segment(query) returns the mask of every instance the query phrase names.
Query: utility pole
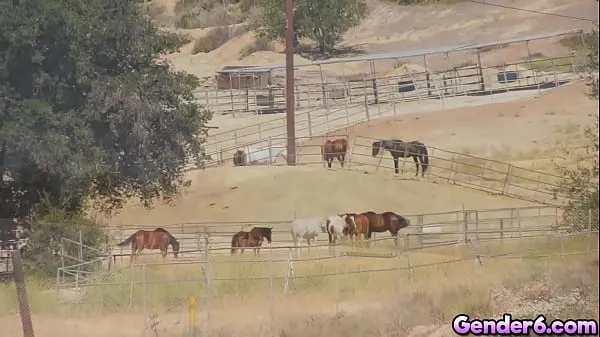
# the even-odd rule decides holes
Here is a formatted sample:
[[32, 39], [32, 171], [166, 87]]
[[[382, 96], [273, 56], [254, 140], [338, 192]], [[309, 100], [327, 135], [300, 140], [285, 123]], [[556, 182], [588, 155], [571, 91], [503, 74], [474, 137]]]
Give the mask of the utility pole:
[[287, 159], [288, 165], [296, 165], [296, 149], [295, 122], [294, 89], [294, 63], [293, 59], [294, 51], [294, 23], [293, 0], [285, 0], [285, 6], [287, 21], [287, 26], [285, 38], [286, 42], [286, 47], [285, 51], [286, 55], [286, 104], [287, 138]]

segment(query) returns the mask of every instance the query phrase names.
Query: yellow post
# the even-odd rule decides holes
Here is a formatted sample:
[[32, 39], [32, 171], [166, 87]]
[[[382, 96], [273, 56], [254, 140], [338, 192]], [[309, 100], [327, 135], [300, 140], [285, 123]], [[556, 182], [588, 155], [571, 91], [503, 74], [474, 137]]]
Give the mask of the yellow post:
[[196, 300], [193, 296], [189, 298], [189, 316], [190, 330], [196, 329], [195, 328], [196, 324]]

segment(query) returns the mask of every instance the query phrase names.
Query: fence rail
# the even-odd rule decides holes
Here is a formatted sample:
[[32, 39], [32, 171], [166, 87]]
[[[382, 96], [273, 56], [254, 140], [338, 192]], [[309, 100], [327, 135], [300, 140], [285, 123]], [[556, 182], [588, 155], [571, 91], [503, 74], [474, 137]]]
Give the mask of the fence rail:
[[[506, 72], [514, 72], [518, 76], [514, 82], [499, 84], [496, 75], [485, 75], [486, 70], [481, 74], [477, 71], [471, 75], [475, 79], [463, 83], [459, 77], [451, 85], [446, 81], [433, 75], [428, 77], [424, 75], [410, 80], [415, 90], [406, 92], [402, 89], [405, 75], [397, 77], [376, 78], [377, 85], [366, 85], [374, 79], [365, 79], [361, 89], [352, 86], [347, 81], [317, 85], [319, 90], [307, 89], [307, 93], [297, 88], [296, 103], [307, 108], [299, 108], [296, 114], [296, 135], [310, 137], [320, 135], [361, 122], [384, 117], [396, 116], [407, 111], [407, 103], [418, 100], [421, 107], [427, 101], [444, 106], [456, 104], [453, 100], [461, 96], [474, 96], [489, 95], [490, 99], [498, 93], [505, 93], [533, 89], [539, 92], [544, 88], [555, 87], [578, 77], [573, 72], [580, 71], [574, 63], [573, 56], [543, 60], [536, 60], [537, 70], [523, 70], [523, 66], [531, 67], [531, 61], [503, 66]], [[206, 150], [208, 155], [215, 156], [222, 150], [264, 141], [270, 137], [285, 137], [286, 128], [285, 117], [276, 117], [264, 116], [269, 120], [209, 135], [207, 139]], [[472, 83], [497, 83], [497, 86], [481, 91], [478, 85]], [[473, 66], [463, 70], [457, 69], [450, 72], [471, 71]], [[329, 92], [338, 92], [341, 87], [343, 95], [333, 94]], [[318, 98], [310, 95], [316, 91], [320, 94]], [[356, 94], [343, 94], [354, 91]], [[468, 105], [472, 103], [462, 102]]]
[[[562, 204], [563, 198], [557, 192], [559, 176], [550, 173], [525, 168], [509, 163], [438, 148], [426, 145], [429, 152], [429, 160], [427, 176], [438, 180], [492, 193], [545, 204]], [[393, 161], [389, 151], [379, 151], [378, 156], [372, 156], [372, 144], [379, 139], [357, 136], [348, 140], [351, 145], [347, 152], [345, 169], [359, 170], [369, 173], [377, 173], [381, 171], [393, 172]], [[306, 138], [298, 137], [298, 143], [307, 140], [302, 144], [297, 144], [297, 165], [316, 166], [325, 166], [325, 162], [322, 158], [321, 147], [326, 138], [322, 137], [314, 141]], [[267, 162], [273, 165], [286, 165], [285, 158], [276, 154], [285, 150], [285, 139], [277, 138], [272, 138], [267, 141], [266, 150], [261, 152], [253, 152], [254, 160]], [[401, 158], [399, 170], [413, 177], [416, 173], [416, 168], [411, 159], [412, 153], [408, 152], [405, 158]], [[233, 150], [230, 154], [220, 153], [218, 164], [223, 164], [233, 161]], [[345, 135], [326, 137], [334, 139]], [[335, 160], [333, 166], [340, 165]]]
[[522, 235], [509, 239], [492, 239], [474, 240], [467, 243], [438, 245], [409, 249], [405, 247], [377, 252], [355, 251], [340, 252], [331, 256], [294, 257], [291, 251], [286, 258], [278, 258], [270, 248], [265, 248], [267, 258], [235, 258], [206, 255], [206, 259], [195, 261], [143, 264], [121, 269], [90, 282], [82, 284], [75, 294], [70, 293], [74, 284], [61, 284], [57, 289], [57, 299], [64, 304], [75, 304], [78, 311], [117, 308], [133, 312], [143, 312], [144, 319], [138, 327], [151, 335], [156, 315], [168, 317], [175, 311], [186, 318], [175, 326], [163, 327], [169, 331], [202, 329], [206, 332], [219, 329], [217, 314], [223, 309], [229, 314], [251, 311], [254, 316], [267, 313], [266, 325], [277, 331], [278, 311], [302, 296], [320, 298], [320, 303], [332, 303], [331, 316], [338, 314], [347, 309], [352, 300], [365, 304], [365, 294], [378, 293], [396, 296], [424, 286], [433, 277], [439, 282], [469, 278], [482, 280], [486, 273], [491, 280], [510, 275], [521, 270], [529, 272], [534, 264], [548, 268], [546, 262], [567, 263], [579, 255], [596, 256], [598, 251], [597, 231], [574, 234], [560, 232], [544, 233], [523, 229]]

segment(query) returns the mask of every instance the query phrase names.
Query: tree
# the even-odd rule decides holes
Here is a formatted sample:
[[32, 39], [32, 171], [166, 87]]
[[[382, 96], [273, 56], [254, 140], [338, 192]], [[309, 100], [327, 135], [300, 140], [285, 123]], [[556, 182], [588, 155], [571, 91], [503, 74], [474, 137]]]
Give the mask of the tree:
[[[368, 9], [364, 0], [295, 0], [294, 23], [299, 38], [309, 38], [317, 43], [320, 52], [324, 53], [331, 50], [341, 41], [343, 33], [355, 26], [368, 14]], [[273, 39], [281, 39], [285, 38], [286, 20], [283, 0], [258, 0], [258, 6], [260, 10], [255, 26], [256, 32], [261, 36]]]
[[[593, 127], [589, 126], [584, 129], [584, 134], [586, 141], [586, 154], [580, 157], [575, 168], [557, 165], [561, 178], [556, 191], [567, 197], [567, 202], [563, 209], [563, 224], [571, 231], [586, 231], [590, 222], [593, 230], [598, 230], [599, 198], [599, 163], [598, 152], [600, 148], [599, 139], [599, 117], [596, 113]], [[590, 76], [589, 83], [590, 91], [588, 95], [591, 99], [598, 100], [598, 31], [597, 27], [590, 32], [584, 35], [585, 46], [588, 51], [586, 67]]]
[[212, 114], [194, 102], [192, 92], [200, 83], [195, 76], [173, 70], [167, 62], [161, 60], [162, 56], [177, 50], [183, 41], [178, 36], [161, 31], [140, 10], [133, 0], [10, 0], [0, 2], [0, 218], [35, 216], [32, 239], [25, 256], [29, 266], [40, 272], [55, 274], [56, 246], [62, 236], [77, 241], [79, 231], [83, 231], [85, 244], [97, 248], [106, 245], [105, 229], [84, 216], [90, 200], [103, 211], [110, 212], [119, 209], [128, 198], [135, 197], [149, 207], [157, 197], [172, 197], [180, 191], [183, 164], [191, 159], [201, 166], [204, 158], [203, 146], [206, 124]]
[[126, 0], [39, 0], [0, 2], [0, 173], [0, 217], [25, 216], [40, 200], [43, 193], [55, 205], [62, 205], [68, 213], [79, 213], [91, 197], [105, 211], [117, 210], [128, 197], [137, 197], [148, 206], [160, 195], [171, 196], [177, 193], [183, 164], [189, 156], [201, 165], [203, 158], [202, 146], [206, 132], [205, 124], [212, 115], [193, 101], [192, 91], [199, 83], [195, 76], [173, 71], [168, 63], [160, 60], [160, 56], [175, 51], [182, 43], [177, 36], [160, 31], [140, 10], [134, 2]]

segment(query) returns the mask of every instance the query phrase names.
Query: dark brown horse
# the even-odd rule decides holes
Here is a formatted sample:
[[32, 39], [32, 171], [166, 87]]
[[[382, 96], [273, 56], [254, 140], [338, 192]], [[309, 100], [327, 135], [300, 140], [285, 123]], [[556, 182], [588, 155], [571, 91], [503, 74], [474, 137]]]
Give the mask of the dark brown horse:
[[254, 254], [258, 255], [263, 242], [263, 238], [267, 240], [270, 245], [271, 242], [272, 228], [264, 227], [253, 227], [249, 232], [243, 231], [238, 232], [232, 236], [231, 247], [231, 255], [235, 254], [236, 250], [240, 248], [242, 255], [246, 247], [254, 247]]
[[123, 247], [131, 243], [132, 252], [130, 262], [131, 264], [141, 252], [145, 249], [153, 250], [158, 249], [160, 250], [163, 261], [166, 261], [168, 246], [171, 245], [173, 250], [174, 256], [176, 259], [178, 257], [179, 249], [180, 248], [179, 243], [168, 231], [163, 228], [157, 228], [153, 231], [141, 230], [137, 231], [125, 240], [118, 244], [116, 246]]
[[397, 235], [400, 229], [404, 228], [410, 225], [410, 221], [406, 218], [392, 212], [385, 212], [380, 214], [370, 211], [361, 214], [365, 216], [369, 219], [369, 231], [366, 238], [371, 238], [373, 232], [377, 232], [379, 233], [389, 231], [394, 238], [395, 243], [397, 244]]
[[412, 157], [416, 167], [416, 171], [415, 176], [418, 176], [419, 162], [421, 166], [421, 171], [423, 178], [429, 163], [428, 152], [424, 143], [418, 141], [404, 142], [401, 140], [379, 140], [372, 143], [372, 156], [376, 157], [380, 150], [388, 150], [393, 157], [395, 174], [399, 174], [398, 158], [403, 158]]
[[344, 165], [345, 158], [347, 151], [347, 139], [336, 139], [334, 140], [327, 140], [321, 148], [323, 160], [327, 162], [328, 168], [331, 168], [333, 161], [337, 158], [342, 168]]
[[246, 156], [245, 152], [241, 150], [238, 150], [234, 153], [233, 158], [233, 162], [234, 166], [246, 166]]

